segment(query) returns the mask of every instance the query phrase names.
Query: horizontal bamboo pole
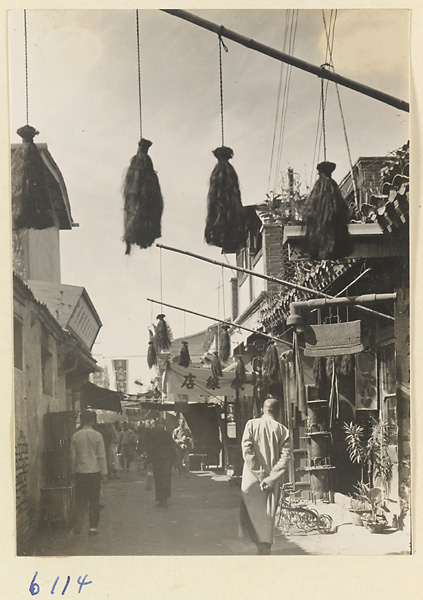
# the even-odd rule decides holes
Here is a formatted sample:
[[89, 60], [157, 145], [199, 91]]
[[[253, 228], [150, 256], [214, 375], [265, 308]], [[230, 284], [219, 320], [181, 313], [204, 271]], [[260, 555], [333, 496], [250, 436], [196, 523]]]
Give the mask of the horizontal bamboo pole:
[[246, 327], [230, 322], [206, 315], [180, 307], [165, 303], [161, 301], [157, 301], [153, 299], [147, 298], [147, 301], [181, 311], [224, 324], [234, 329], [239, 329], [247, 331], [255, 334], [260, 335], [274, 341], [282, 343], [286, 345], [293, 346], [290, 342]]
[[251, 49], [285, 63], [315, 75], [320, 78], [329, 80], [367, 96], [406, 112], [409, 112], [409, 103], [381, 91], [345, 77], [323, 67], [314, 65], [261, 43], [207, 20], [187, 11], [178, 9], [161, 9], [162, 11], [192, 23]]
[[[212, 259], [187, 251], [163, 245], [158, 243], [156, 247], [178, 253], [229, 269], [248, 274], [289, 288], [303, 291], [323, 298], [332, 299], [334, 297], [323, 292], [287, 281], [270, 276], [254, 272], [254, 271], [233, 265], [229, 265], [225, 263]], [[357, 305], [356, 308], [386, 319], [391, 320], [391, 316], [374, 310], [364, 306]]]

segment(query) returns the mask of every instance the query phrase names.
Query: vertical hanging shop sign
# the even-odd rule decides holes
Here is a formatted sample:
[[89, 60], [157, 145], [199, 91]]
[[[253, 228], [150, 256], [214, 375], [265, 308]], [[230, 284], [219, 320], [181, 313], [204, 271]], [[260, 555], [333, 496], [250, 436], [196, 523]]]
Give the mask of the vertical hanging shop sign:
[[113, 359], [112, 362], [115, 374], [116, 386], [116, 390], [122, 393], [127, 394], [127, 374], [128, 370], [127, 365], [128, 362], [127, 359]]

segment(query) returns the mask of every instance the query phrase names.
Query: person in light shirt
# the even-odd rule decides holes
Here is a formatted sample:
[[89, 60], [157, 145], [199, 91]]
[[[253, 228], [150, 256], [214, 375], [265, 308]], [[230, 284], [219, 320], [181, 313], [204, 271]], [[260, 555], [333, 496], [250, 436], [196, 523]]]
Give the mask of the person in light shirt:
[[102, 480], [107, 482], [107, 463], [103, 436], [92, 428], [96, 421], [95, 413], [88, 411], [82, 411], [80, 417], [81, 429], [72, 435], [71, 442], [71, 468], [75, 481], [76, 510], [74, 532], [80, 534], [86, 509], [88, 504], [89, 524], [89, 535], [96, 535], [100, 517], [100, 494]]

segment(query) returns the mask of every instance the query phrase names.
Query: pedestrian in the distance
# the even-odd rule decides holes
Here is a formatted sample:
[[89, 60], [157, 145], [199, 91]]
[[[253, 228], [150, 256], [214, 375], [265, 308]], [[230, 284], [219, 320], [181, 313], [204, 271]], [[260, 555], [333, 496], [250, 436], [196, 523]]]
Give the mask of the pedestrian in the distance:
[[88, 411], [82, 411], [80, 417], [81, 429], [73, 434], [71, 441], [71, 469], [75, 479], [76, 512], [75, 525], [73, 529], [75, 533], [81, 533], [83, 520], [88, 504], [89, 524], [89, 535], [96, 535], [100, 517], [100, 493], [102, 480], [107, 482], [107, 464], [103, 436], [92, 428], [96, 421], [95, 413]]
[[175, 459], [175, 445], [171, 435], [165, 428], [165, 419], [159, 418], [156, 422], [154, 427], [151, 431], [148, 441], [147, 458], [147, 464], [152, 466], [155, 488], [155, 493], [156, 507], [168, 508], [168, 500], [171, 495], [171, 480], [172, 470]]
[[183, 472], [187, 478], [189, 476], [190, 464], [190, 452], [194, 446], [191, 433], [187, 427], [184, 419], [180, 417], [178, 427], [173, 430], [172, 437], [176, 445], [176, 464], [181, 477]]
[[287, 428], [277, 421], [280, 407], [279, 402], [273, 398], [268, 398], [263, 405], [263, 417], [249, 420], [246, 424], [241, 444], [244, 461], [241, 489], [241, 505], [240, 512], [242, 533], [248, 533], [257, 547], [258, 554], [270, 554], [274, 538], [275, 515], [280, 493], [280, 484], [290, 459], [290, 452], [288, 446], [289, 433]]
[[120, 434], [120, 440], [121, 460], [122, 468], [127, 471], [130, 471], [130, 466], [133, 460], [137, 441], [137, 437], [134, 431], [128, 427], [128, 422], [123, 422], [122, 426], [122, 430]]
[[118, 456], [118, 449], [120, 433], [120, 429], [118, 430], [115, 423], [121, 424], [117, 420], [114, 424], [108, 422], [109, 444], [107, 450], [107, 454], [109, 477], [111, 479], [119, 479], [118, 473], [120, 466]]

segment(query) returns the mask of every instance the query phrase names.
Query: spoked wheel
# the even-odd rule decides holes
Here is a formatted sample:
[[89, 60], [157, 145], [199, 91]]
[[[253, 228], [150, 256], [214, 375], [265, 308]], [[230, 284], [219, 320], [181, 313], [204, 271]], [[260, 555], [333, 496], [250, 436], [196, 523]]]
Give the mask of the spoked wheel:
[[299, 521], [299, 526], [303, 531], [307, 532], [311, 531], [317, 527], [318, 519], [318, 514], [313, 510], [305, 510], [301, 511]]
[[333, 519], [328, 515], [324, 514], [319, 516], [317, 526], [320, 533], [327, 533], [331, 532]]
[[289, 516], [285, 510], [281, 509], [281, 511], [277, 513], [276, 517], [275, 528], [275, 535], [279, 536], [280, 535], [284, 535], [288, 533], [290, 528], [290, 521]]

